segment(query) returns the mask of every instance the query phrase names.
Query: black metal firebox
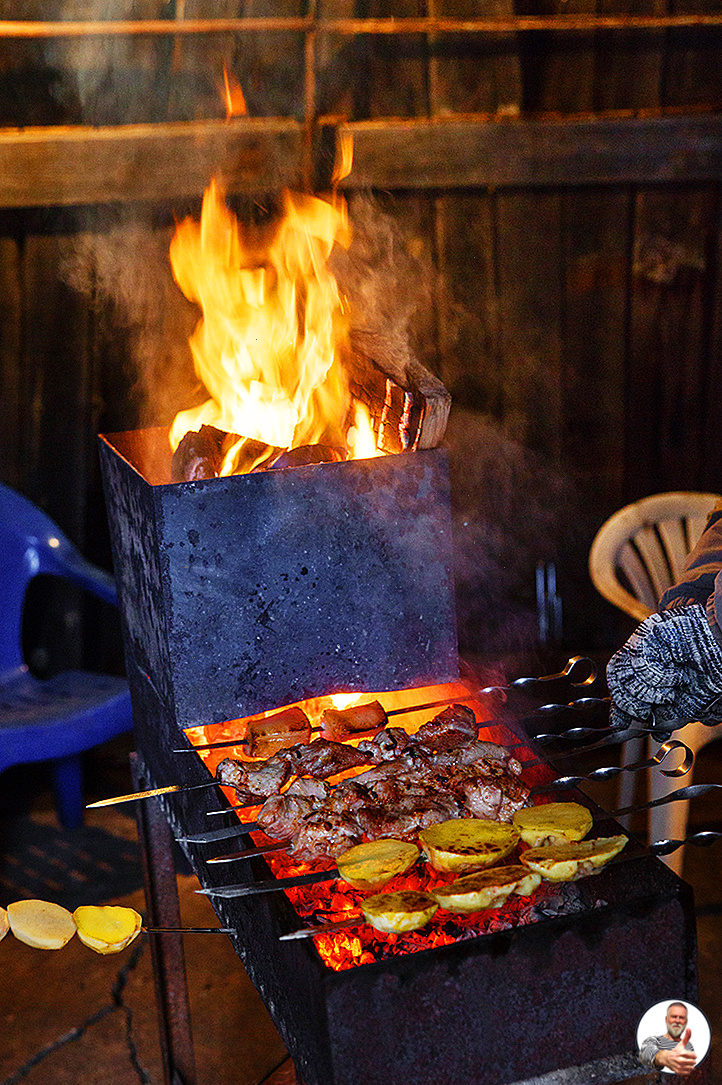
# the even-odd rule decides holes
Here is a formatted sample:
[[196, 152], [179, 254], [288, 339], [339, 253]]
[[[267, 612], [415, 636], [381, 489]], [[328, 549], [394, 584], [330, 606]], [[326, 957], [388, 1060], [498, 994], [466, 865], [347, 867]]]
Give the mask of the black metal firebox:
[[[172, 485], [142, 461], [159, 435], [143, 433], [104, 440], [102, 459], [139, 749], [148, 785], [209, 780], [199, 757], [173, 755], [187, 726], [227, 720], [339, 689], [391, 689], [453, 680], [457, 671], [450, 570], [447, 494], [443, 454], [435, 450], [359, 462], [290, 469], [269, 480], [227, 479]], [[690, 890], [658, 861], [642, 855], [579, 883], [579, 909], [522, 926], [337, 972], [327, 968], [311, 942], [280, 943], [278, 937], [301, 924], [284, 893], [215, 901], [216, 910], [260, 993], [306, 1085], [497, 1085], [631, 1050], [637, 1020], [650, 1005], [671, 995], [695, 1001], [696, 993], [695, 936]], [[215, 789], [171, 794], [162, 801], [168, 821], [179, 837], [208, 827], [205, 812], [224, 802]], [[205, 865], [211, 849], [186, 844], [188, 858], [205, 886], [270, 878], [269, 865], [258, 857], [229, 868]], [[288, 497], [288, 516], [279, 514], [278, 502]], [[307, 634], [314, 648], [298, 643]]]

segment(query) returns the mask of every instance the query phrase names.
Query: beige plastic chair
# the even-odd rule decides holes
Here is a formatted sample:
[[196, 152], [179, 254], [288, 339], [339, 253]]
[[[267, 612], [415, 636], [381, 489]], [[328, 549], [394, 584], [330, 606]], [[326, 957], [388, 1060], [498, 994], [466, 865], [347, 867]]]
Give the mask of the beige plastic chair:
[[[687, 556], [698, 540], [704, 528], [709, 514], [722, 496], [712, 493], [679, 491], [652, 495], [618, 510], [600, 528], [591, 546], [589, 557], [590, 576], [597, 590], [614, 605], [640, 622], [657, 609], [659, 599], [666, 589], [680, 578]], [[685, 837], [689, 802], [679, 801], [649, 811], [649, 840]], [[716, 736], [717, 729], [695, 723], [684, 728], [677, 736], [695, 752]], [[666, 777], [652, 769], [649, 774], [649, 799], [661, 797], [681, 786], [679, 779]], [[634, 774], [623, 774], [620, 786], [620, 807], [634, 803]], [[630, 763], [641, 756], [642, 739], [628, 741], [624, 746], [623, 763]], [[684, 849], [680, 849], [664, 860], [677, 874], [681, 873]], [[650, 754], [656, 751], [658, 744], [650, 740]], [[690, 773], [684, 780], [685, 785], [692, 782]]]

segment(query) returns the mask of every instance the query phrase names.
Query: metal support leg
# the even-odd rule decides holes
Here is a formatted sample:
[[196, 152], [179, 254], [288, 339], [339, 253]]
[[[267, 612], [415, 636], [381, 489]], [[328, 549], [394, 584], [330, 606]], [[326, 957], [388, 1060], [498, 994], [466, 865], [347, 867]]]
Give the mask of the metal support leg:
[[[149, 935], [155, 987], [165, 1085], [197, 1085], [182, 934], [177, 934]], [[180, 926], [180, 908], [173, 854], [173, 838], [158, 799], [150, 799], [135, 803], [144, 874], [148, 926]], [[131, 768], [135, 789], [141, 790], [151, 785], [146, 781], [142, 763], [137, 754], [131, 754]]]

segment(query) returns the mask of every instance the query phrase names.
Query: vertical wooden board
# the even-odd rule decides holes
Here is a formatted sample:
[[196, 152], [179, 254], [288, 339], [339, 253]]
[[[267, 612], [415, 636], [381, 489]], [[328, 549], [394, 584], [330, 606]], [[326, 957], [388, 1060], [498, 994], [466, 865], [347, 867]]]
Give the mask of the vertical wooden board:
[[25, 240], [22, 268], [23, 316], [23, 340], [20, 360], [23, 395], [23, 489], [46, 510], [76, 542], [83, 538], [85, 494], [90, 437], [88, 432], [91, 409], [91, 396], [88, 341], [90, 316], [88, 302], [68, 286], [63, 278], [65, 263], [73, 257], [74, 236], [59, 234], [30, 235]]
[[442, 287], [439, 298], [439, 329], [440, 375], [456, 402], [474, 408], [497, 419], [502, 413], [502, 380], [503, 366], [500, 347], [499, 306], [496, 272], [496, 202], [494, 196], [484, 192], [445, 195], [437, 200], [437, 258]]
[[[513, 34], [479, 34], [475, 35], [430, 35], [429, 81], [432, 116], [454, 113], [501, 113], [505, 115], [518, 115], [521, 104], [521, 75], [518, 53], [518, 36]], [[462, 18], [512, 16], [514, 12], [513, 0], [428, 0], [429, 15]]]
[[[650, 30], [615, 30], [607, 33], [600, 32], [597, 37], [594, 107], [598, 110], [637, 109], [654, 108], [659, 106], [666, 36], [664, 31]], [[617, 15], [621, 14], [662, 16], [669, 13], [669, 0], [598, 0], [598, 14], [603, 15]]]
[[642, 189], [637, 200], [629, 354], [626, 474], [629, 498], [664, 490], [695, 488], [701, 472], [702, 427], [701, 408], [708, 315], [706, 308], [712, 273], [708, 260], [716, 230], [716, 193], [714, 185]]
[[3, 235], [0, 239], [0, 309], [3, 315], [0, 324], [0, 402], [2, 406], [2, 439], [0, 443], [0, 477], [4, 483], [14, 488], [19, 488], [22, 473], [21, 394], [21, 378], [19, 360], [22, 331], [19, 245], [15, 238]]
[[[594, 34], [580, 31], [565, 33], [561, 30], [521, 35], [525, 109], [530, 111], [577, 112], [591, 109], [593, 100]], [[521, 0], [516, 3], [518, 13], [528, 15], [595, 14], [597, 0]]]
[[593, 187], [563, 192], [562, 238], [564, 273], [562, 391], [563, 431], [562, 459], [565, 475], [573, 481], [576, 504], [561, 553], [559, 573], [564, 603], [564, 621], [567, 643], [602, 648], [622, 640], [616, 613], [596, 592], [587, 573], [588, 552], [597, 529], [609, 515], [623, 504], [626, 331], [632, 194], [630, 190]]
[[562, 328], [561, 195], [556, 191], [506, 192], [497, 197], [498, 276], [502, 370], [502, 412], [506, 432], [553, 464], [560, 464], [562, 449], [562, 407], [561, 386]]
[[[664, 106], [685, 107], [703, 105], [718, 109], [722, 103], [722, 28], [712, 29], [689, 28], [669, 31], [662, 97]], [[722, 11], [722, 2], [718, 0], [672, 0], [672, 12], [687, 14], [714, 14]]]
[[563, 193], [564, 326], [563, 331], [563, 411], [564, 417], [563, 460], [588, 497], [595, 501], [604, 519], [621, 504], [623, 489], [625, 373], [625, 341], [632, 195], [628, 189], [586, 188]]
[[710, 286], [709, 333], [705, 355], [705, 372], [701, 392], [701, 425], [702, 435], [700, 471], [697, 485], [702, 491], [721, 492], [720, 483], [722, 476], [722, 397], [717, 393], [722, 384], [722, 276], [720, 272], [722, 265], [722, 219], [719, 213], [720, 191], [717, 187], [717, 217], [711, 247], [712, 278]]
[[[89, 357], [89, 304], [65, 283], [62, 271], [72, 254], [75, 236], [58, 232], [54, 234], [33, 234], [25, 238], [22, 263], [23, 339], [19, 360], [22, 382], [23, 450], [21, 490], [39, 504], [77, 545], [84, 548], [89, 456], [93, 438], [90, 428], [92, 390]], [[81, 593], [67, 582], [52, 583], [39, 589], [27, 611], [27, 620], [32, 631], [28, 645], [33, 665], [44, 671], [80, 666], [82, 657]]]

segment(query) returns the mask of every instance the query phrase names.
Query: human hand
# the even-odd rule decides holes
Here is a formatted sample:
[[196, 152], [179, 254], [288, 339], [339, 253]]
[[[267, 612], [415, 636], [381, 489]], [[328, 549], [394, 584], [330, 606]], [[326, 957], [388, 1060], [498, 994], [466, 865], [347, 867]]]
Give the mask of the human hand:
[[695, 604], [654, 614], [641, 623], [623, 647], [611, 658], [607, 670], [607, 679], [613, 702], [612, 727], [626, 729], [640, 720], [647, 720], [654, 713], [655, 722], [663, 729], [666, 721], [701, 719], [709, 715], [710, 706], [722, 692], [722, 649], [713, 635], [703, 606]]
[[691, 1029], [687, 1028], [676, 1046], [670, 1050], [662, 1050], [657, 1053], [654, 1060], [656, 1067], [670, 1069], [673, 1073], [686, 1077], [694, 1068], [697, 1060], [696, 1053], [684, 1049], [691, 1036]]

